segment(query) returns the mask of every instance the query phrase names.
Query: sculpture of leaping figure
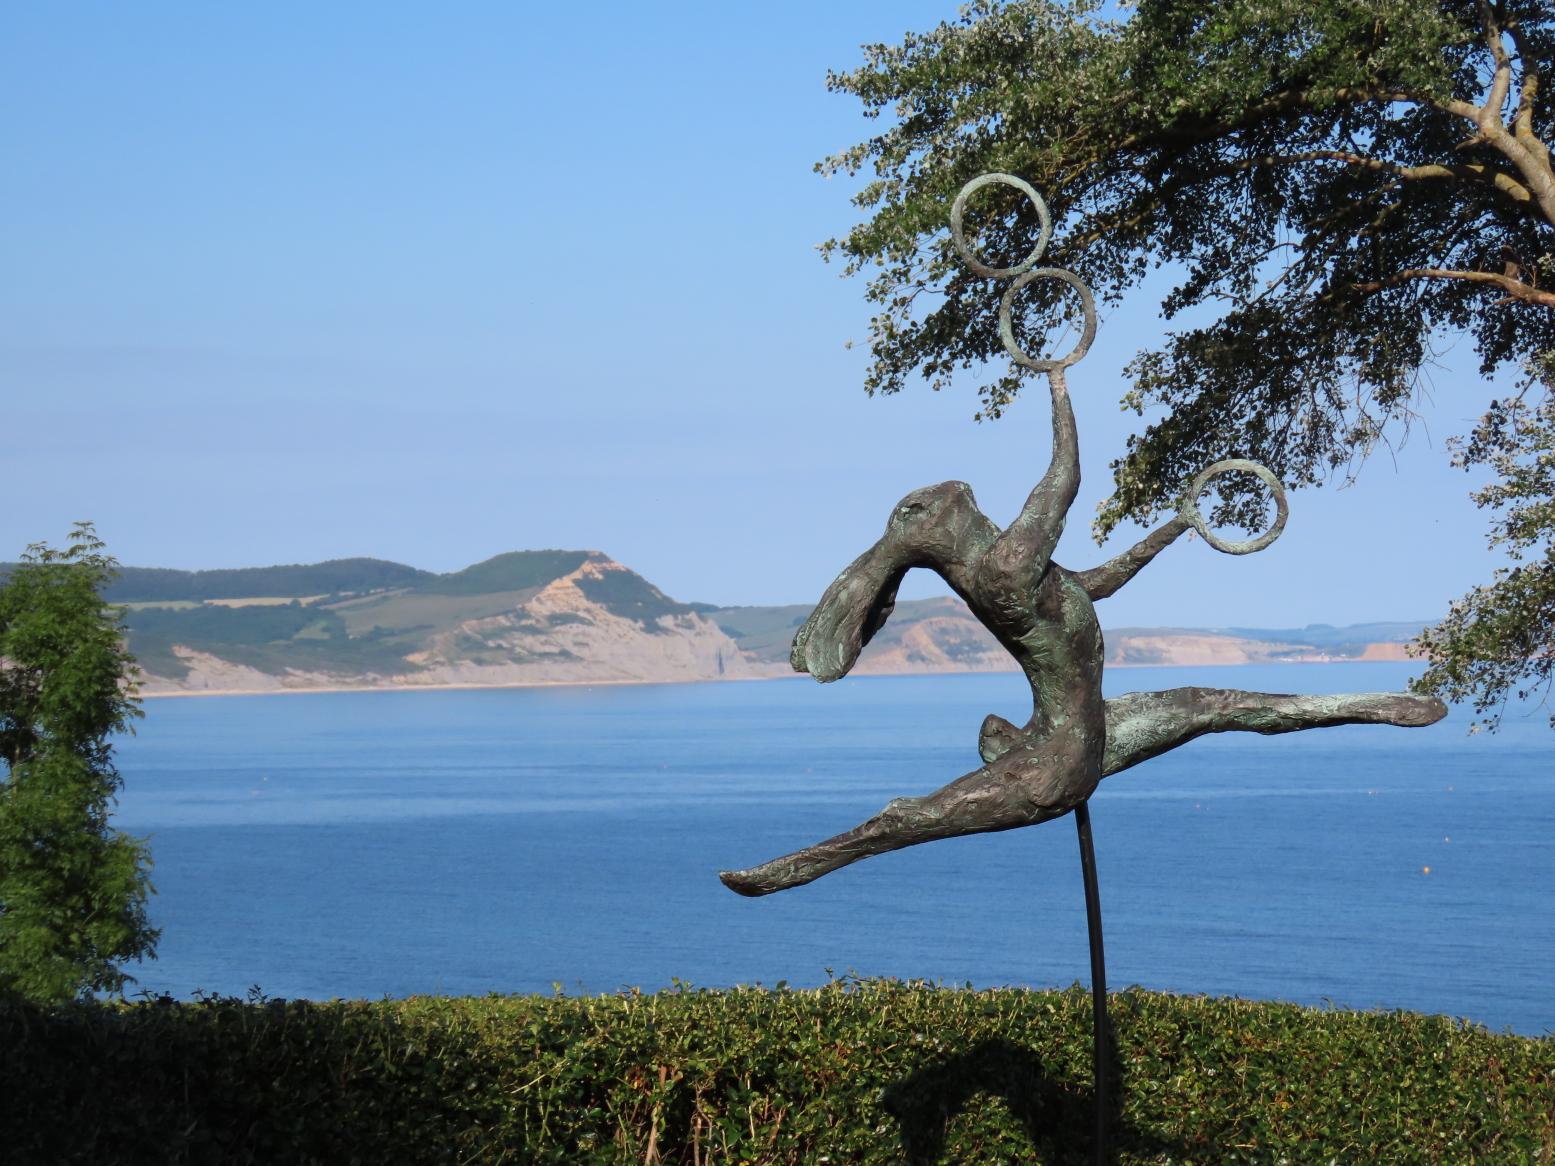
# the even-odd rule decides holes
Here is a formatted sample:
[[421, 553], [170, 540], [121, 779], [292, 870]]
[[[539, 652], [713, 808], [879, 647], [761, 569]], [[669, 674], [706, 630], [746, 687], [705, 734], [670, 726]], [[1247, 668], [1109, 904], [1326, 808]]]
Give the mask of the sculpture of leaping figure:
[[[1397, 693], [1297, 696], [1194, 687], [1128, 694], [1107, 701], [1102, 694], [1103, 640], [1093, 603], [1112, 595], [1181, 534], [1195, 528], [1215, 548], [1236, 555], [1262, 549], [1278, 538], [1288, 514], [1283, 486], [1263, 465], [1236, 460], [1217, 463], [1200, 473], [1184, 492], [1178, 513], [1128, 551], [1090, 570], [1070, 571], [1051, 560], [1080, 481], [1077, 432], [1064, 371], [1083, 357], [1096, 333], [1095, 306], [1090, 290], [1071, 271], [1035, 267], [1052, 232], [1047, 208], [1032, 187], [1011, 175], [991, 174], [970, 182], [954, 203], [950, 221], [954, 243], [971, 270], [989, 278], [1017, 277], [1005, 291], [1000, 310], [1000, 336], [1016, 363], [1047, 375], [1052, 394], [1053, 455], [1050, 465], [1012, 524], [1001, 530], [978, 509], [969, 485], [951, 481], [911, 492], [897, 504], [880, 539], [837, 577], [795, 637], [791, 665], [825, 683], [842, 678], [892, 612], [898, 587], [907, 570], [921, 566], [939, 574], [1017, 662], [1032, 688], [1033, 714], [1021, 727], [990, 714], [978, 737], [983, 765], [926, 796], [898, 798], [852, 830], [750, 869], [720, 873], [726, 887], [753, 897], [799, 886], [863, 858], [942, 838], [1023, 827], [1063, 816], [1084, 803], [1102, 780], [1209, 732], [1244, 731], [1273, 734], [1344, 724], [1430, 725], [1445, 716], [1446, 706], [1438, 699]], [[1012, 185], [1033, 201], [1043, 228], [1037, 245], [1020, 265], [1002, 269], [985, 266], [966, 245], [961, 219], [970, 193], [991, 182]], [[1032, 359], [1016, 343], [1011, 321], [1013, 297], [1038, 278], [1061, 279], [1078, 291], [1086, 318], [1080, 341], [1069, 354], [1055, 359]], [[1250, 542], [1225, 542], [1206, 525], [1197, 502], [1213, 476], [1234, 471], [1256, 474], [1273, 492], [1279, 515], [1270, 530]]]

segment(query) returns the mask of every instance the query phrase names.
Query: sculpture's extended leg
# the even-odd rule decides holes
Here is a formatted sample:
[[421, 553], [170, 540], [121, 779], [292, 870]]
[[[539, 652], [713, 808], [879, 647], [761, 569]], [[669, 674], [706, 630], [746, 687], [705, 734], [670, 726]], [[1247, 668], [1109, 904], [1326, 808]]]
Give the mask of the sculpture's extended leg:
[[1400, 693], [1289, 695], [1189, 687], [1157, 692], [1131, 693], [1106, 701], [1107, 740], [1102, 773], [1107, 777], [1208, 733], [1250, 731], [1268, 735], [1347, 724], [1388, 724], [1407, 728], [1431, 725], [1446, 716], [1446, 707], [1439, 699]]
[[849, 672], [862, 649], [885, 622], [893, 609], [897, 587], [908, 569], [919, 566], [933, 569], [965, 596], [973, 566], [998, 534], [996, 526], [978, 510], [970, 487], [961, 482], [948, 482], [911, 492], [898, 503], [881, 538], [836, 578], [796, 635], [791, 652], [791, 665], [823, 682], [834, 681]]
[[[759, 896], [801, 885], [864, 858], [936, 839], [1016, 828], [1059, 817], [1090, 793], [1095, 781], [1086, 772], [1084, 741], [1063, 734], [1027, 745], [1009, 723], [992, 717], [985, 723], [983, 749], [991, 762], [927, 796], [895, 799], [876, 815], [847, 832], [751, 869], [719, 874], [725, 885], [743, 895]], [[1107, 702], [1107, 743], [1099, 777], [1109, 776], [1207, 733], [1241, 731], [1275, 734], [1346, 724], [1388, 724], [1403, 727], [1424, 727], [1445, 717], [1446, 706], [1436, 698], [1397, 693], [1377, 693], [1304, 696], [1203, 688], [1128, 694]]]
[[860, 859], [943, 838], [1017, 828], [1061, 816], [1090, 793], [1100, 776], [1079, 736], [1060, 733], [1038, 745], [1015, 748], [991, 764], [967, 774], [927, 796], [896, 798], [877, 814], [847, 832], [747, 870], [720, 872], [722, 883], [742, 895], [759, 896], [802, 885]]

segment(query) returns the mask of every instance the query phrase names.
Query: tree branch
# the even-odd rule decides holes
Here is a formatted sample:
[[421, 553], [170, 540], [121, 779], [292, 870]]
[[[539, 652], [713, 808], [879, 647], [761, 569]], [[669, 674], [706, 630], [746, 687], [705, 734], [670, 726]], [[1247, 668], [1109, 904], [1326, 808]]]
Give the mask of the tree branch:
[[1555, 307], [1555, 293], [1539, 289], [1510, 274], [1430, 268], [1420, 268], [1401, 271], [1383, 280], [1362, 282], [1353, 285], [1357, 291], [1369, 293], [1400, 285], [1413, 279], [1447, 279], [1491, 284], [1502, 288], [1513, 298], [1546, 307]]
[[1497, 21], [1493, 6], [1486, 0], [1478, 0], [1478, 8], [1487, 46], [1491, 54], [1494, 65], [1491, 87], [1481, 111], [1481, 126], [1484, 130], [1488, 123], [1504, 129], [1502, 114], [1510, 88], [1511, 74], [1511, 59], [1506, 50], [1502, 29]]
[[[1490, 88], [1482, 107], [1455, 99], [1431, 101], [1437, 107], [1464, 117], [1477, 127], [1477, 139], [1489, 143], [1518, 169], [1549, 225], [1555, 226], [1555, 174], [1551, 170], [1547, 148], [1533, 133], [1531, 123], [1531, 101], [1537, 85], [1537, 71], [1530, 71], [1527, 55], [1519, 54], [1525, 70], [1523, 89], [1530, 107], [1528, 117], [1524, 120], [1521, 97], [1514, 125], [1526, 122], [1527, 132], [1510, 133], [1507, 129], [1502, 116], [1511, 84], [1511, 60], [1492, 6], [1484, 0], [1479, 0], [1478, 6], [1487, 44], [1495, 66]], [[1530, 79], [1535, 87], [1529, 90]]]
[[[1313, 90], [1293, 89], [1273, 95], [1247, 109], [1240, 118], [1229, 122], [1212, 118], [1181, 118], [1174, 125], [1157, 127], [1122, 139], [1115, 148], [1124, 151], [1154, 148], [1163, 138], [1179, 146], [1208, 142], [1289, 114], [1304, 113], [1316, 108]], [[1436, 104], [1418, 95], [1371, 87], [1338, 87], [1323, 92], [1329, 102], [1402, 102], [1412, 104]]]
[[1109, 597], [1128, 582], [1159, 553], [1190, 528], [1190, 524], [1180, 516], [1175, 516], [1127, 551], [1096, 567], [1074, 573], [1075, 577], [1093, 601]]
[[1514, 24], [1508, 30], [1514, 45], [1523, 76], [1518, 105], [1514, 118], [1513, 131], [1518, 140], [1523, 142], [1549, 166], [1549, 149], [1537, 136], [1532, 125], [1533, 108], [1537, 97], [1541, 76], [1537, 63], [1537, 59], [1521, 30]]
[[[1340, 100], [1392, 102], [1430, 106], [1462, 117], [1475, 125], [1478, 139], [1489, 143], [1517, 167], [1548, 223], [1555, 226], [1555, 175], [1551, 171], [1546, 147], [1532, 132], [1531, 119], [1526, 140], [1507, 131], [1501, 115], [1510, 85], [1510, 62], [1497, 32], [1492, 38], [1487, 28], [1487, 35], [1497, 65], [1486, 102], [1481, 107], [1457, 98], [1440, 99], [1412, 92], [1361, 88], [1336, 90], [1334, 96]], [[1237, 122], [1208, 129], [1198, 140], [1211, 140], [1278, 115], [1312, 108], [1309, 93], [1295, 91], [1270, 99]]]
[[[1167, 203], [1169, 198], [1185, 187], [1215, 177], [1227, 176], [1256, 168], [1270, 168], [1319, 161], [1335, 161], [1372, 172], [1390, 174], [1402, 181], [1428, 182], [1454, 179], [1486, 185], [1506, 196], [1526, 211], [1540, 209], [1532, 191], [1509, 173], [1481, 163], [1426, 163], [1410, 167], [1352, 152], [1335, 150], [1315, 150], [1289, 154], [1267, 154], [1228, 162], [1213, 168], [1195, 168], [1166, 180], [1150, 182], [1148, 195], [1141, 195], [1115, 215], [1101, 219], [1065, 241], [1065, 252], [1078, 251], [1119, 231], [1136, 228]], [[1474, 107], [1464, 107], [1471, 116]]]
[[1356, 168], [1390, 174], [1406, 181], [1423, 181], [1449, 179], [1471, 180], [1487, 183], [1516, 201], [1524, 203], [1532, 201], [1533, 196], [1529, 189], [1510, 175], [1482, 164], [1444, 163], [1431, 163], [1409, 166], [1339, 150], [1314, 150], [1284, 155], [1262, 155], [1223, 167], [1226, 171], [1253, 167], [1297, 164], [1314, 161], [1337, 161]]

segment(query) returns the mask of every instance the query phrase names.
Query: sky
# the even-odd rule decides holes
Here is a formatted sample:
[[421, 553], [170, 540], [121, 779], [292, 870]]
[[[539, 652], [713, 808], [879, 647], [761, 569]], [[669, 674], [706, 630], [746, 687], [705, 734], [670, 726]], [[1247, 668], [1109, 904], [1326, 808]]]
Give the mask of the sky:
[[[728, 604], [812, 603], [838, 571], [877, 537], [896, 500], [916, 486], [965, 479], [992, 518], [1007, 523], [1047, 464], [1046, 393], [1030, 392], [998, 423], [977, 423], [974, 389], [867, 398], [864, 283], [823, 262], [815, 247], [857, 221], [849, 180], [817, 177], [812, 164], [872, 132], [855, 99], [826, 92], [826, 70], [855, 67], [863, 42], [893, 42], [955, 15], [950, 0], [803, 0], [787, 4], [88, 4], [65, 1], [0, 12], [0, 419], [0, 560], [88, 518], [124, 564], [200, 569], [373, 556], [446, 572], [510, 549], [585, 548], [607, 552], [679, 599]], [[1407, 443], [1375, 455], [1351, 488], [1293, 492], [1288, 530], [1268, 552], [1236, 559], [1183, 539], [1100, 610], [1106, 626], [1281, 627], [1434, 617], [1492, 568], [1467, 477], [1448, 467], [1444, 439], [1469, 428], [1490, 394], [1465, 343], [1449, 352]], [[1085, 480], [1056, 559], [1078, 570], [1144, 534], [1132, 527], [1097, 549], [1088, 526], [1136, 417], [1119, 409], [1127, 360], [1165, 335], [1156, 286], [1104, 314], [1093, 352], [1071, 371]], [[914, 571], [903, 596], [942, 594], [940, 580]]]

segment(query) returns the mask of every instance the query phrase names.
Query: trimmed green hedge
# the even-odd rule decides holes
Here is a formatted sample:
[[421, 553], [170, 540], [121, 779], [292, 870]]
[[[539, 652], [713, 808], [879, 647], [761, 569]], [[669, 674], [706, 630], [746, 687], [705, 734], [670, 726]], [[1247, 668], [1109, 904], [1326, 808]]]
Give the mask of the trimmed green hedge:
[[[385, 1002], [167, 1001], [50, 1010], [0, 1007], [0, 1159], [7, 1163], [365, 1163], [746, 1164], [1089, 1163], [1091, 1059], [1090, 1002], [1085, 992], [980, 991], [847, 979], [818, 990], [675, 991], [592, 998], [419, 998]], [[1498, 1035], [1436, 1017], [1312, 1010], [1285, 1005], [1131, 991], [1111, 997], [1121, 1101], [1111, 1116], [1117, 1163], [1466, 1163], [1555, 1164], [1555, 1040]]]

